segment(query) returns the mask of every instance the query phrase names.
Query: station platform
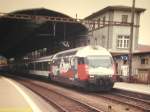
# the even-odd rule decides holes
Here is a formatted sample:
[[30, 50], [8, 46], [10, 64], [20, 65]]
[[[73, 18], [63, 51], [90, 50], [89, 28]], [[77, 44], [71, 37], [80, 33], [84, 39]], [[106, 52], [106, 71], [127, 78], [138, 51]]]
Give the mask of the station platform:
[[1, 76], [0, 77], [0, 112], [58, 112], [53, 107], [46, 102], [40, 97], [31, 91], [15, 81], [5, 77]]
[[129, 91], [141, 93], [150, 95], [150, 83], [149, 85], [147, 84], [140, 84], [134, 83], [120, 82], [115, 82], [115, 83], [113, 88], [126, 90]]
[[25, 100], [23, 96], [17, 91], [15, 87], [13, 87], [13, 85], [9, 83], [6, 79], [0, 76], [0, 112], [32, 112], [32, 109]]

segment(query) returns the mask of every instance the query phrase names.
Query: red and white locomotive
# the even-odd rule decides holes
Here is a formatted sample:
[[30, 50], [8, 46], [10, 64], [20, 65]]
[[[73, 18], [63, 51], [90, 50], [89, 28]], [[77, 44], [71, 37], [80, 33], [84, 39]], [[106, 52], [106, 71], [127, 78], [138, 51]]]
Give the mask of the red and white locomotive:
[[65, 83], [78, 86], [85, 88], [89, 90], [97, 91], [106, 90], [110, 90], [113, 86], [114, 83], [112, 79], [112, 75], [113, 75], [115, 71], [114, 72], [113, 60], [111, 55], [106, 49], [99, 46], [85, 46], [87, 47], [82, 47], [69, 50], [57, 53], [53, 57], [50, 71], [49, 76], [52, 79], [50, 80], [54, 80]]

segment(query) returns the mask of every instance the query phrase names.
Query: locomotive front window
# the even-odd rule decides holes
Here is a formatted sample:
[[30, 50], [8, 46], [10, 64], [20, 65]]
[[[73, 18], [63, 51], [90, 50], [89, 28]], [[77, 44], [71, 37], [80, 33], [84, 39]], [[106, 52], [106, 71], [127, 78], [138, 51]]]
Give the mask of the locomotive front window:
[[78, 64], [85, 64], [85, 58], [81, 57], [79, 58], [78, 59]]
[[99, 67], [110, 68], [112, 66], [111, 57], [109, 56], [91, 56], [87, 57], [87, 60], [89, 67], [95, 68]]

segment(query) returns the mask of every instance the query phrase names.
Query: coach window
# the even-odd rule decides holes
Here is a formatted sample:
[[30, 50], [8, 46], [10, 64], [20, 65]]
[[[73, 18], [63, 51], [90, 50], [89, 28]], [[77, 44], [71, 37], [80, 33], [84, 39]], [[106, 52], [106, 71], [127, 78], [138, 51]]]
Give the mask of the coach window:
[[36, 70], [36, 63], [34, 61], [33, 66], [33, 70]]
[[42, 64], [42, 70], [45, 71], [45, 62], [40, 63]]
[[35, 63], [35, 70], [38, 70], [38, 63]]
[[46, 71], [47, 69], [47, 62], [44, 62], [43, 65], [43, 70]]
[[43, 70], [43, 67], [41, 62], [39, 62], [39, 70]]
[[30, 69], [33, 70], [34, 68], [34, 67], [33, 63], [30, 63]]
[[30, 69], [33, 70], [34, 68], [34, 67], [33, 63], [30, 63]]
[[44, 62], [42, 63], [43, 71], [47, 70], [46, 69], [46, 62]]
[[34, 63], [34, 68], [36, 71], [38, 67], [37, 63]]
[[36, 70], [36, 63], [32, 63], [33, 70]]
[[48, 67], [46, 66], [48, 66], [48, 62], [43, 62], [43, 70], [46, 71]]
[[43, 64], [44, 63], [40, 62], [40, 70], [44, 70]]
[[38, 62], [38, 70], [42, 70], [42, 63], [40, 62]]
[[31, 64], [30, 62], [28, 67], [29, 67], [30, 70], [31, 68]]
[[36, 70], [39, 70], [39, 63], [38, 62], [34, 64], [36, 64]]

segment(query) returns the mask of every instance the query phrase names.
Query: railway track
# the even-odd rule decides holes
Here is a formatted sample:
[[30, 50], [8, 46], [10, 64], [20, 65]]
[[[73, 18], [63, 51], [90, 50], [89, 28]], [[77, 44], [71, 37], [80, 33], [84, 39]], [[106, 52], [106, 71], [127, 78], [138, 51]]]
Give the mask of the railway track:
[[105, 112], [103, 111], [98, 109], [83, 102], [80, 102], [79, 100], [72, 98], [71, 98], [66, 95], [61, 94], [56, 92], [56, 91], [51, 90], [38, 84], [32, 83], [31, 81], [23, 80], [19, 80], [19, 83], [23, 84], [25, 86], [31, 90], [36, 93], [44, 99], [50, 104], [54, 106], [59, 112]]
[[[143, 98], [141, 94], [136, 93], [136, 95], [134, 96], [130, 94], [134, 94], [132, 92], [124, 91], [124, 92], [122, 91], [120, 92], [116, 90], [117, 91], [110, 92], [106, 94], [99, 94], [95, 93], [97, 94], [94, 93], [95, 96], [104, 98], [105, 99], [109, 100], [113, 102], [117, 102], [124, 105], [128, 105], [128, 109], [127, 107], [126, 110], [130, 110], [130, 108], [135, 107], [133, 108], [137, 108], [144, 112], [150, 112], [150, 101], [147, 94], [145, 97], [143, 93]], [[147, 98], [149, 99], [144, 99]], [[141, 97], [138, 97], [139, 96]]]
[[[49, 87], [49, 85], [48, 83], [46, 84], [39, 81], [30, 80], [30, 79], [19, 78], [15, 78], [15, 80], [16, 80], [39, 95], [48, 102], [56, 108], [60, 112], [104, 112], [146, 112], [150, 112], [150, 95], [146, 95], [122, 90], [114, 90], [110, 92], [104, 93], [97, 93], [85, 92], [78, 90], [75, 94], [77, 93], [78, 95], [73, 96], [69, 93], [71, 92], [63, 92], [61, 91], [65, 89], [57, 89]], [[74, 94], [73, 89], [69, 88], [69, 91], [73, 91], [70, 93]], [[83, 96], [87, 99], [85, 99], [81, 96]], [[68, 101], [64, 99], [68, 99], [70, 101]]]
[[130, 98], [134, 99], [137, 100], [135, 99], [145, 102], [150, 103], [150, 95], [141, 93], [139, 93], [131, 91], [119, 89], [112, 89], [114, 90], [110, 93], [115, 94], [126, 97], [130, 96]]

